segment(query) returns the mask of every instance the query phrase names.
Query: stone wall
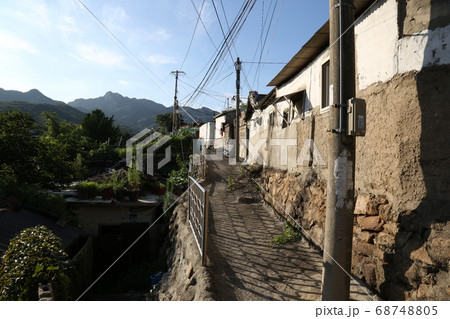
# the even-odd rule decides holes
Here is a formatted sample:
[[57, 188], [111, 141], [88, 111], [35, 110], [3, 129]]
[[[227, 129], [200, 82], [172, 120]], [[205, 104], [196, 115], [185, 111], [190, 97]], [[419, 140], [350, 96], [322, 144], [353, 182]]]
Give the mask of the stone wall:
[[[357, 139], [356, 166], [356, 201], [354, 227], [352, 271], [358, 277], [363, 279], [388, 300], [450, 300], [450, 290], [448, 274], [450, 250], [450, 147], [450, 109], [447, 104], [450, 99], [450, 65], [428, 68], [394, 77], [391, 81], [375, 84], [357, 94], [367, 101], [367, 136]], [[268, 168], [264, 169], [261, 179], [262, 185], [270, 193], [265, 195], [265, 199], [280, 215], [297, 220], [317, 245], [323, 245], [326, 193], [326, 169], [311, 166], [294, 173]]]
[[312, 169], [303, 173], [288, 173], [284, 171], [265, 168], [263, 171], [259, 180], [260, 184], [267, 192], [263, 192], [264, 200], [281, 216], [291, 223], [298, 222], [303, 229], [303, 232], [313, 245], [319, 248], [323, 247], [326, 206], [326, 181], [319, 178], [317, 173]]
[[199, 252], [187, 217], [188, 213], [188, 208], [187, 195], [186, 193], [179, 198], [179, 204], [175, 207], [170, 220], [168, 240], [163, 247], [168, 247], [166, 251], [167, 259], [168, 271], [162, 278], [157, 294], [157, 300], [162, 301], [201, 301], [214, 300], [212, 290], [212, 282], [209, 268], [202, 266], [202, 259]]

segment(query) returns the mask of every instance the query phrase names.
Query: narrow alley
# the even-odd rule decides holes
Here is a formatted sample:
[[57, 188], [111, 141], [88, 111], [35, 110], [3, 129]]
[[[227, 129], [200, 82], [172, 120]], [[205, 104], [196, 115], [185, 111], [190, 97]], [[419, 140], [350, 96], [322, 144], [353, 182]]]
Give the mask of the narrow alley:
[[[210, 193], [209, 235], [208, 248], [209, 265], [212, 269], [214, 290], [216, 300], [320, 300], [321, 294], [322, 258], [321, 254], [308, 246], [307, 241], [299, 239], [285, 244], [273, 244], [272, 240], [283, 231], [284, 222], [278, 218], [262, 200], [258, 193], [257, 185], [250, 176], [241, 173], [241, 165], [228, 165], [228, 160], [222, 161], [209, 161], [206, 187]], [[351, 300], [372, 300], [373, 296], [368, 295], [352, 279], [351, 290]]]

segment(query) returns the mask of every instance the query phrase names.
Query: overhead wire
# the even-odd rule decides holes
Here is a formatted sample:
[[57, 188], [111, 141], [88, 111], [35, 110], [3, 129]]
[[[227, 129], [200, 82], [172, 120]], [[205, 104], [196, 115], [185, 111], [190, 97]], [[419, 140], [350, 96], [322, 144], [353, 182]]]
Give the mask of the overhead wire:
[[201, 14], [202, 13], [198, 12], [197, 8], [194, 3], [193, 0], [191, 0], [191, 2], [198, 16], [200, 21], [208, 36], [208, 37], [216, 50], [217, 48], [217, 47], [214, 42], [207, 29], [205, 24], [204, 23], [202, 17], [201, 19]]
[[204, 76], [198, 85], [196, 91], [191, 95], [186, 104], [193, 101], [197, 98], [200, 93], [211, 80], [215, 74], [217, 70], [218, 66], [223, 60], [224, 56], [226, 53], [225, 49], [228, 41], [229, 44], [233, 43], [240, 31], [254, 5], [257, 0], [247, 0], [242, 7], [235, 19], [226, 36], [222, 42], [219, 50]]
[[148, 69], [146, 65], [141, 62], [118, 38], [109, 30], [91, 10], [80, 0], [73, 0], [101, 29], [107, 34], [110, 39], [118, 45], [121, 50], [125, 52], [141, 69], [148, 76], [168, 97], [172, 97], [163, 87], [157, 80], [161, 81], [152, 71]]
[[[268, 35], [270, 31], [274, 15], [276, 8], [278, 2], [275, 2], [274, 6], [270, 20], [265, 36], [264, 41], [262, 42], [260, 55], [259, 57], [259, 61], [263, 60], [262, 59], [262, 56], [264, 51], [268, 36]], [[258, 87], [259, 85], [259, 79], [261, 67], [261, 64], [258, 64], [257, 68], [256, 75], [255, 79], [258, 79]], [[272, 0], [269, 6], [269, 12], [272, 5]], [[267, 16], [266, 19], [267, 21]]]
[[197, 19], [192, 36], [191, 37], [189, 45], [186, 53], [180, 68], [178, 69], [183, 69], [184, 64], [187, 58], [191, 48], [197, 29], [201, 14], [203, 12], [203, 8], [205, 1], [206, 0], [203, 0], [200, 11], [200, 15], [198, 15]]

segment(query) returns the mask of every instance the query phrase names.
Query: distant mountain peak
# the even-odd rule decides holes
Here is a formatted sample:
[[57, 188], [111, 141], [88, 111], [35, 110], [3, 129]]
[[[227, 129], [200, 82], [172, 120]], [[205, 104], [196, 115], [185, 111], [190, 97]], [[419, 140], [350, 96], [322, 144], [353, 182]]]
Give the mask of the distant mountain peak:
[[44, 95], [43, 93], [36, 89], [32, 89], [27, 92], [22, 92], [14, 90], [8, 90], [0, 89], [0, 101], [19, 101], [31, 103], [44, 103], [54, 105], [61, 104], [62, 102], [54, 100]]
[[103, 96], [106, 98], [122, 98], [125, 97], [120, 94], [115, 92], [109, 91]]

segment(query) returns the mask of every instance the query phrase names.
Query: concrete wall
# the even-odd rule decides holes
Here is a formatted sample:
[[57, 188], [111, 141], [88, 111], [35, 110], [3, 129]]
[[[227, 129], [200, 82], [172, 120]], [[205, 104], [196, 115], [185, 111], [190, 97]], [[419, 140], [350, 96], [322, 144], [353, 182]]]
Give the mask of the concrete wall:
[[[327, 49], [315, 59], [310, 65], [291, 80], [277, 88], [276, 97], [280, 98], [279, 102], [269, 106], [263, 110], [256, 110], [248, 124], [250, 131], [250, 150], [249, 163], [254, 164], [258, 163], [276, 169], [285, 170], [289, 172], [301, 172], [314, 167], [322, 178], [326, 178], [327, 148], [328, 108], [321, 108], [321, 97], [322, 65], [329, 60], [329, 54]], [[302, 114], [296, 108], [291, 101], [287, 101], [283, 96], [305, 90], [304, 103], [306, 112]], [[283, 127], [283, 112], [289, 112], [288, 126]], [[270, 124], [270, 113], [274, 113], [274, 124]]]
[[90, 235], [97, 236], [99, 231], [99, 225], [118, 225], [122, 223], [139, 222], [145, 222], [149, 223], [153, 222], [155, 209], [154, 207], [140, 208], [128, 206], [110, 205], [79, 204], [75, 205], [76, 213], [78, 222]]
[[93, 281], [93, 262], [94, 258], [93, 239], [91, 235], [85, 243], [78, 253], [72, 258], [72, 262], [73, 268], [70, 277], [71, 281], [70, 288], [70, 294], [73, 300], [77, 299], [84, 291]]
[[203, 144], [205, 147], [209, 147], [214, 146], [215, 132], [216, 134], [215, 122], [209, 122], [204, 124], [200, 127], [199, 134], [199, 138], [202, 139]]

